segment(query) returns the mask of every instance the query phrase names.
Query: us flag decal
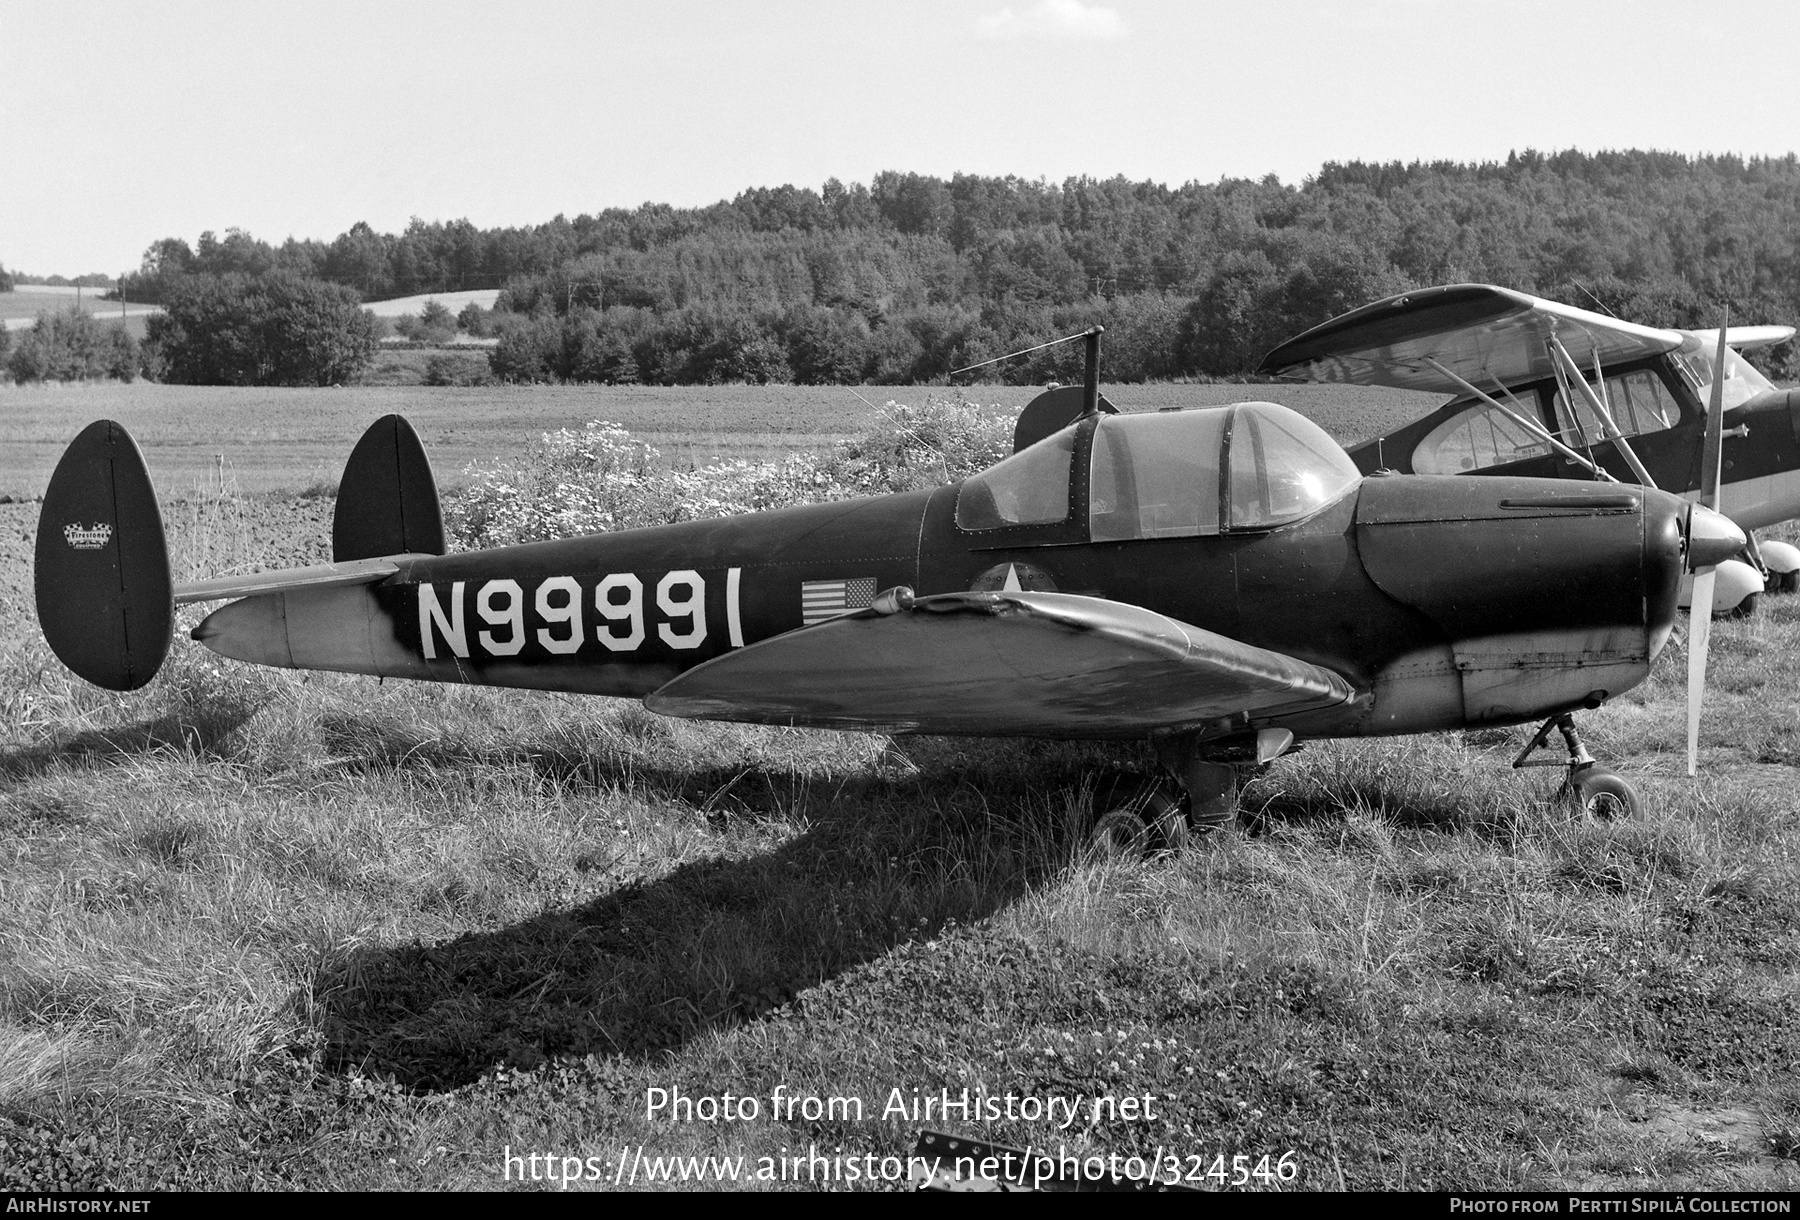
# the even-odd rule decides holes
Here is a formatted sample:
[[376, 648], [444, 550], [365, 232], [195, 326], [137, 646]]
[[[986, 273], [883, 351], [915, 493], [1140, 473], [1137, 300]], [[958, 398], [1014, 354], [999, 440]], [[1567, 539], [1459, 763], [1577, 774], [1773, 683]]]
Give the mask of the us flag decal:
[[810, 625], [844, 612], [871, 606], [876, 593], [876, 580], [872, 576], [834, 580], [801, 582], [801, 598], [803, 625]]

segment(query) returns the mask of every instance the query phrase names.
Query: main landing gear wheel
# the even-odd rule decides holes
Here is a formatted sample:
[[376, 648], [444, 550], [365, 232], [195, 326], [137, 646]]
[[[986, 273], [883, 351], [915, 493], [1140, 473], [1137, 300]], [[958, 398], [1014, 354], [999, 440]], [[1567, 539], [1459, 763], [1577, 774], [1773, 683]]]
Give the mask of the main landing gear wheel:
[[1739, 620], [1751, 617], [1756, 613], [1760, 598], [1759, 594], [1752, 593], [1744, 598], [1721, 617], [1732, 620]]
[[1586, 817], [1605, 821], [1636, 818], [1641, 810], [1639, 798], [1633, 787], [1622, 776], [1596, 765], [1591, 765], [1571, 774], [1567, 787], [1571, 790], [1578, 806]]
[[1135, 809], [1121, 808], [1106, 812], [1097, 819], [1090, 833], [1090, 844], [1097, 855], [1106, 860], [1121, 860], [1137, 858], [1146, 854], [1149, 848], [1150, 828]]
[[[1571, 797], [1584, 816], [1599, 820], [1613, 820], [1638, 817], [1642, 806], [1635, 789], [1617, 773], [1596, 763], [1579, 738], [1570, 713], [1563, 713], [1544, 722], [1513, 764], [1515, 769], [1538, 766], [1567, 766], [1567, 773], [1555, 799]], [[1561, 732], [1569, 754], [1566, 764], [1550, 759], [1532, 760], [1530, 756], [1546, 744], [1552, 730]]]
[[1090, 842], [1099, 855], [1113, 859], [1141, 856], [1157, 851], [1178, 851], [1189, 842], [1190, 832], [1184, 800], [1159, 777], [1147, 777], [1125, 772], [1114, 772], [1103, 775], [1095, 784], [1092, 804], [1098, 815], [1089, 834]]

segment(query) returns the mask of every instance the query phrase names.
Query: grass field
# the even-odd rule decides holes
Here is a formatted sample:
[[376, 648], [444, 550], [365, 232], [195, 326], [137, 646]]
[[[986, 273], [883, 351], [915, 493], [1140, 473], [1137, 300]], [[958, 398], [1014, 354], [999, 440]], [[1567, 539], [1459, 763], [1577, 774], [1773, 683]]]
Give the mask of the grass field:
[[[214, 479], [219, 454], [244, 491], [298, 490], [322, 481], [335, 481], [357, 437], [370, 422], [388, 412], [405, 413], [422, 435], [443, 484], [454, 487], [469, 464], [518, 451], [542, 432], [604, 418], [624, 426], [675, 462], [701, 464], [723, 457], [771, 458], [799, 449], [819, 449], [866, 429], [877, 406], [891, 399], [916, 403], [935, 390], [919, 387], [643, 387], [551, 386], [447, 388], [417, 386], [310, 389], [252, 389], [99, 383], [75, 385], [0, 386], [0, 495], [40, 495], [63, 447], [90, 420], [109, 417], [127, 425], [142, 446], [159, 488], [176, 495]], [[1264, 399], [1283, 402], [1314, 418], [1345, 442], [1356, 442], [1415, 418], [1440, 400], [1408, 392], [1354, 387], [1214, 384], [1105, 387], [1109, 399], [1128, 410]], [[967, 391], [971, 399], [1015, 414], [1037, 391], [1028, 387], [979, 386]]]
[[365, 308], [379, 317], [396, 317], [420, 314], [427, 302], [436, 301], [454, 315], [471, 303], [483, 309], [492, 309], [500, 291], [496, 289], [478, 289], [429, 294], [422, 294], [365, 303]]
[[[12, 594], [0, 638], [0, 1187], [496, 1188], [543, 1172], [542, 1153], [599, 1187], [683, 1169], [664, 1157], [744, 1157], [741, 1187], [782, 1187], [793, 1156], [904, 1157], [923, 1126], [1084, 1155], [1163, 1156], [1215, 1186], [1241, 1155], [1251, 1189], [1800, 1187], [1800, 811], [1800, 598], [1717, 628], [1700, 780], [1681, 777], [1682, 630], [1647, 684], [1582, 719], [1591, 746], [1639, 785], [1647, 812], [1632, 823], [1585, 823], [1552, 797], [1557, 773], [1508, 770], [1525, 730], [1309, 745], [1247, 788], [1248, 834], [1142, 862], [1103, 862], [1084, 851], [1079, 814], [1095, 769], [1136, 755], [1089, 745], [880, 737], [663, 721], [633, 702], [294, 674], [227, 663], [185, 641], [145, 691], [110, 696], [69, 678], [36, 639], [24, 602], [34, 504], [0, 504], [0, 583]], [[787, 435], [768, 417], [726, 429], [748, 394], [719, 390], [703, 412], [666, 394], [556, 391], [218, 397], [199, 415], [174, 391], [125, 386], [105, 412], [173, 437], [254, 437], [307, 462], [384, 410], [407, 409], [437, 449], [491, 458], [531, 431], [600, 415], [705, 422], [695, 447]], [[177, 573], [319, 558], [329, 499], [199, 496], [169, 506]], [[963, 1091], [1081, 1100], [1077, 1119], [916, 1117], [914, 1102]], [[785, 444], [815, 444], [864, 420], [813, 391], [767, 392], [803, 425]], [[713, 1121], [648, 1110], [671, 1094], [759, 1099], [756, 1117]], [[10, 427], [55, 431], [49, 414], [87, 403], [79, 389], [47, 393], [27, 426], [13, 412], [32, 392], [0, 393]], [[1275, 397], [1273, 387], [1171, 387], [1156, 393]], [[270, 466], [269, 484], [295, 486], [319, 472]], [[503, 430], [476, 403], [532, 419]], [[294, 404], [320, 405], [311, 432]]]

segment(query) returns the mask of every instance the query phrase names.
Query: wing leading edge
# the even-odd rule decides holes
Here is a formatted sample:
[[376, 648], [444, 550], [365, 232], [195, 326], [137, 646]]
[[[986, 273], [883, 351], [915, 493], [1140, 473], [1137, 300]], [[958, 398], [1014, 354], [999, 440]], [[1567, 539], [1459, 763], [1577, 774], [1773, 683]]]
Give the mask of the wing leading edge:
[[902, 589], [879, 597], [876, 606], [763, 641], [696, 666], [644, 699], [647, 707], [664, 715], [819, 727], [933, 733], [1062, 737], [1132, 737], [1245, 712], [1258, 716], [1289, 714], [1348, 702], [1357, 692], [1337, 673], [1292, 657], [1232, 640], [1136, 606], [1080, 595], [1036, 592], [955, 593], [915, 599]]
[[1464, 284], [1421, 289], [1379, 301], [1332, 319], [1278, 346], [1262, 362], [1260, 373], [1312, 381], [1378, 385], [1446, 394], [1462, 394], [1462, 385], [1432, 365], [1431, 360], [1479, 386], [1512, 385], [1553, 376], [1549, 340], [1555, 336], [1584, 370], [1597, 360], [1603, 366], [1674, 351], [1684, 346], [1684, 333], [1638, 325], [1494, 286]]

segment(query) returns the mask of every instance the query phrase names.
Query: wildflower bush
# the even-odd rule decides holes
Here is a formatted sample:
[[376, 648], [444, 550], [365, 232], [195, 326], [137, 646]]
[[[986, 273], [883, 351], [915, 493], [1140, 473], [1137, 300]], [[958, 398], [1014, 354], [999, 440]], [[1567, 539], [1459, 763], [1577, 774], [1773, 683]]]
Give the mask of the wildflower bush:
[[933, 396], [920, 406], [889, 402], [870, 432], [822, 453], [799, 453], [780, 461], [731, 460], [685, 471], [666, 468], [656, 450], [607, 420], [545, 434], [523, 457], [473, 472], [473, 485], [447, 510], [454, 532], [466, 547], [481, 548], [738, 514], [802, 504], [920, 489], [960, 479], [1000, 460], [1010, 451], [1012, 420], [962, 399]]

